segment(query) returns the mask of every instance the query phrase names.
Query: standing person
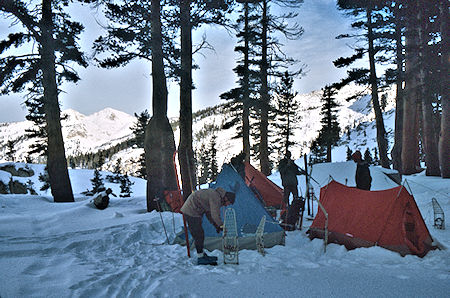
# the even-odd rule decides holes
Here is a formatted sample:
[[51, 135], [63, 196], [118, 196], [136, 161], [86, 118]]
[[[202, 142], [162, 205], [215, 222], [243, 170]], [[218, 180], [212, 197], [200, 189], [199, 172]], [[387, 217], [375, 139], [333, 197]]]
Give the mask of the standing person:
[[181, 210], [185, 217], [191, 234], [193, 236], [198, 258], [196, 263], [199, 265], [204, 265], [215, 264], [217, 260], [217, 257], [209, 256], [203, 251], [204, 243], [204, 231], [202, 227], [202, 219], [204, 214], [215, 228], [218, 234], [223, 228], [223, 222], [220, 215], [220, 207], [225, 206], [232, 205], [235, 201], [235, 193], [225, 191], [223, 188], [219, 187], [216, 189], [201, 189], [196, 191], [189, 195]]
[[355, 163], [357, 163], [357, 167], [355, 176], [356, 186], [359, 189], [366, 190], [370, 190], [372, 178], [370, 174], [369, 166], [368, 162], [363, 160], [361, 152], [358, 150], [352, 154], [352, 158]]
[[298, 193], [298, 184], [297, 175], [305, 174], [305, 171], [299, 168], [291, 158], [291, 152], [286, 150], [286, 154], [284, 158], [280, 160], [278, 167], [281, 177], [282, 183], [283, 189], [284, 187], [283, 194], [283, 199], [287, 207], [289, 207], [289, 197], [292, 192], [294, 200], [299, 198]]
[[245, 181], [245, 160], [246, 154], [243, 152], [242, 152], [237, 155], [231, 158], [231, 164], [244, 181]]

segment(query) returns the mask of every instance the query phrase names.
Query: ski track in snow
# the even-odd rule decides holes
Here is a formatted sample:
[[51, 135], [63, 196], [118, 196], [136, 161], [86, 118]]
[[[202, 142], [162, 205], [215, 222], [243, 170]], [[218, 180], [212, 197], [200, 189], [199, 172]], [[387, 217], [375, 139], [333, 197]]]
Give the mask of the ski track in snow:
[[[312, 221], [304, 220], [302, 231], [287, 232], [286, 245], [266, 249], [267, 254], [263, 257], [257, 251], [243, 250], [239, 252], [239, 265], [224, 265], [221, 251], [214, 251], [210, 253], [219, 257], [219, 266], [196, 266], [195, 250], [191, 259], [186, 257], [186, 247], [167, 244], [166, 231], [171, 244], [177, 232], [181, 232], [182, 220], [180, 214], [146, 212], [145, 183], [136, 183], [134, 191], [137, 195], [130, 198], [112, 198], [107, 209], [98, 211], [87, 197], [77, 194], [74, 203], [53, 203], [50, 196], [0, 195], [0, 298], [17, 297], [428, 297], [447, 297], [450, 292], [450, 253], [449, 249], [430, 251], [424, 259], [410, 255], [403, 257], [396, 253], [379, 247], [361, 248], [349, 251], [342, 245], [329, 244], [324, 254], [323, 240], [317, 239], [310, 241], [305, 233]], [[450, 181], [418, 174], [407, 178], [433, 238], [450, 247], [449, 227], [445, 230], [438, 230], [432, 227], [433, 219], [431, 197], [436, 197], [446, 213], [450, 212], [449, 190]], [[353, 183], [354, 163], [319, 164], [312, 173], [322, 183], [330, 174]], [[380, 189], [390, 185], [375, 168], [371, 168], [375, 180], [374, 187]], [[84, 175], [87, 182], [92, 176], [92, 171], [71, 171], [72, 175]], [[271, 175], [274, 181], [279, 182], [278, 175]], [[75, 189], [84, 190], [84, 186], [77, 184]], [[318, 205], [314, 204], [314, 215]]]
[[[20, 272], [15, 273], [22, 278], [20, 283], [32, 284], [24, 290], [16, 292], [21, 296], [33, 297], [38, 293], [49, 293], [49, 297], [197, 297], [191, 291], [192, 287], [191, 283], [198, 283], [197, 289], [200, 294], [206, 291], [205, 287], [210, 287], [216, 297], [246, 296], [257, 297], [263, 295], [283, 297], [292, 297], [292, 283], [297, 283], [298, 293], [310, 293], [314, 296], [340, 294], [332, 290], [340, 283], [352, 287], [351, 293], [364, 294], [362, 285], [349, 285], [349, 276], [362, 274], [367, 276], [367, 283], [364, 288], [375, 289], [383, 286], [376, 283], [379, 268], [390, 274], [393, 283], [416, 283], [420, 277], [420, 272], [427, 272], [428, 282], [437, 286], [439, 282], [450, 282], [450, 276], [442, 271], [430, 276], [429, 271], [434, 271], [437, 264], [411, 256], [399, 258], [397, 254], [380, 248], [371, 248], [348, 251], [342, 246], [332, 244], [327, 247], [327, 255], [323, 255], [323, 242], [319, 240], [310, 241], [302, 231], [288, 232], [286, 247], [278, 246], [267, 250], [268, 254], [264, 258], [253, 251], [240, 251], [240, 265], [223, 265], [221, 253], [215, 250], [213, 254], [219, 257], [219, 266], [195, 266], [195, 258], [187, 259], [185, 247], [164, 244], [166, 240], [162, 225], [158, 217], [154, 216], [150, 221], [135, 222], [124, 225], [66, 233], [59, 235], [24, 237], [2, 237], [0, 255], [6, 255], [17, 261]], [[413, 286], [415, 293], [397, 293], [391, 297], [421, 296]], [[316, 279], [322, 280], [325, 288], [313, 288], [307, 285], [317, 283]], [[169, 214], [163, 214], [167, 229], [172, 230]], [[54, 289], [41, 288], [41, 282], [48, 288], [48, 280], [55, 280]], [[280, 280], [270, 280], [265, 273], [280, 275]], [[274, 292], [267, 293], [267, 284], [273, 284]], [[258, 292], [258, 284], [264, 285], [265, 292]], [[242, 292], [246, 282], [250, 283], [247, 292]], [[81, 272], [91, 272], [87, 277]], [[364, 296], [376, 297], [375, 293]], [[70, 268], [71, 272], [65, 272], [66, 268]], [[282, 289], [291, 289], [284, 293]], [[378, 263], [373, 259], [380, 258]], [[184, 292], [183, 285], [188, 289]], [[39, 226], [39, 221], [33, 223]], [[410, 271], [410, 275], [403, 274]], [[424, 290], [424, 295], [429, 292]]]

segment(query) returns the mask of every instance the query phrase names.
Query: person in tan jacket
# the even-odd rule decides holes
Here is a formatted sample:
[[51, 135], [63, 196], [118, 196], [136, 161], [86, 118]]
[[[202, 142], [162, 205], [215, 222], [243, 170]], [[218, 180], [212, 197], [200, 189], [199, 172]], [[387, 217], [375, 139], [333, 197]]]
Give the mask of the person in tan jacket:
[[204, 231], [202, 227], [202, 219], [205, 214], [207, 218], [216, 229], [218, 234], [223, 228], [223, 222], [220, 215], [220, 208], [223, 206], [227, 206], [234, 203], [235, 199], [235, 194], [232, 192], [228, 192], [219, 186], [217, 189], [201, 189], [190, 194], [180, 210], [184, 215], [189, 227], [190, 232], [193, 237], [198, 257], [198, 264], [209, 264], [217, 261], [217, 257], [211, 257], [206, 255], [203, 250], [204, 244]]

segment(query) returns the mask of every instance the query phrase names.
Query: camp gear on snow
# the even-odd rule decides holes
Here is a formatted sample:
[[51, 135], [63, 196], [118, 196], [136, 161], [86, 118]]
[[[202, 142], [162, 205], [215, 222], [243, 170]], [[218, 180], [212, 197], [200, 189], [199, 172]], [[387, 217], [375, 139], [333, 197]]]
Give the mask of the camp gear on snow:
[[[351, 187], [348, 187], [333, 180], [327, 185], [321, 188], [320, 195], [320, 202], [328, 214], [328, 241], [344, 245], [349, 249], [360, 247], [380, 246], [399, 253], [403, 256], [407, 254], [413, 254], [422, 257], [430, 250], [435, 248], [430, 234], [413, 197], [403, 185], [390, 189], [378, 191], [366, 191]], [[308, 232], [310, 238], [324, 238], [324, 231], [326, 219], [323, 211], [320, 208]]]
[[[283, 220], [284, 225], [283, 226], [285, 230], [289, 231], [293, 231], [296, 227], [301, 215], [303, 215], [303, 212], [305, 204], [305, 199], [302, 197], [298, 198], [294, 198], [293, 202], [292, 203], [288, 208], [287, 213], [282, 214], [281, 217]], [[299, 229], [301, 230], [301, 226]]]
[[110, 200], [109, 196], [111, 193], [114, 197], [115, 196], [110, 188], [107, 189], [101, 188], [102, 191], [94, 195], [93, 202], [97, 209], [103, 210], [107, 208], [109, 204], [109, 200]]
[[[268, 248], [284, 243], [283, 239], [284, 231], [278, 224], [273, 224], [274, 220], [266, 210], [260, 201], [256, 198], [251, 190], [247, 186], [236, 171], [229, 165], [225, 164], [218, 176], [216, 182], [211, 185], [212, 189], [220, 187], [229, 191], [235, 192], [236, 196], [233, 206], [236, 216], [237, 231], [239, 239], [239, 249], [256, 249], [256, 246], [254, 234], [250, 236], [244, 235], [243, 228], [248, 225], [252, 225], [257, 227], [262, 217], [266, 215], [266, 222], [264, 230], [264, 246]], [[216, 228], [206, 220], [203, 220], [202, 224], [205, 236], [204, 246], [207, 250], [212, 251], [216, 249], [222, 249], [222, 236], [216, 233]], [[179, 233], [173, 242], [180, 244], [184, 244], [186, 239], [183, 233]]]
[[223, 248], [224, 264], [239, 264], [239, 248], [237, 228], [236, 221], [236, 216], [235, 212], [233, 208], [227, 208], [225, 211], [224, 229], [223, 234], [223, 238], [222, 242]]
[[181, 212], [180, 210], [183, 205], [184, 202], [180, 190], [176, 190], [170, 191], [167, 190], [163, 192], [164, 197], [168, 204], [170, 205], [172, 212], [178, 213], [182, 213]]

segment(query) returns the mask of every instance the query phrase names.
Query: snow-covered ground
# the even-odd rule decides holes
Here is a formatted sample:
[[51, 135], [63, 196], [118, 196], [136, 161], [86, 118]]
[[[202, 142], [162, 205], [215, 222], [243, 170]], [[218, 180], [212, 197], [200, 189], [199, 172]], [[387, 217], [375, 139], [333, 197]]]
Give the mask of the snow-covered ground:
[[[168, 244], [181, 229], [182, 221], [179, 214], [146, 212], [145, 181], [135, 178], [131, 198], [112, 197], [109, 208], [102, 210], [95, 209], [90, 198], [79, 194], [92, 186], [93, 170], [69, 170], [76, 199], [76, 203], [53, 203], [50, 194], [41, 193], [37, 196], [27, 195], [0, 195], [0, 298], [15, 297], [450, 297], [450, 250], [431, 251], [423, 258], [412, 256], [402, 257], [396, 253], [379, 247], [363, 248], [347, 251], [342, 245], [330, 244], [324, 254], [322, 239], [309, 240], [305, 233], [311, 221], [305, 220], [302, 231], [287, 232], [286, 246], [277, 246], [266, 250], [266, 257], [256, 251], [244, 250], [239, 253], [239, 265], [224, 265], [220, 251], [210, 252], [219, 257], [219, 266], [196, 266], [195, 257], [188, 259], [185, 247]], [[445, 231], [433, 228], [432, 196], [438, 200], [446, 214], [450, 214], [450, 180], [418, 175], [405, 177], [433, 238], [446, 247], [450, 246], [450, 227], [447, 222]], [[350, 162], [315, 165], [312, 175], [323, 187], [330, 177], [353, 186], [354, 164]], [[382, 175], [379, 167], [372, 167], [373, 189], [391, 188], [394, 184]], [[43, 170], [43, 165], [31, 165], [37, 175], [21, 180], [33, 180], [35, 189], [40, 188], [37, 173]], [[10, 181], [8, 173], [0, 171], [2, 181]], [[105, 184], [119, 194], [118, 184]], [[276, 172], [270, 178], [276, 183], [280, 183]]]

